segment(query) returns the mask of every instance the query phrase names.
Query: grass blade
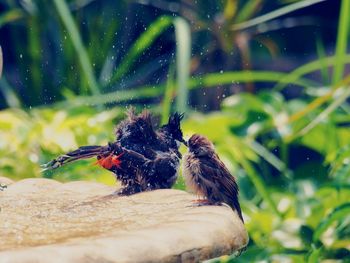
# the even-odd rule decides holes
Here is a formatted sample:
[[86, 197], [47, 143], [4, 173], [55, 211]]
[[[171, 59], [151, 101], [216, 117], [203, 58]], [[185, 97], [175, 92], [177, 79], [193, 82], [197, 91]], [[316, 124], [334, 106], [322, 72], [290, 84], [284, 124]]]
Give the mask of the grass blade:
[[335, 92], [344, 86], [348, 85], [350, 82], [350, 75], [344, 79], [336, 85], [328, 92], [324, 95], [320, 97], [317, 98], [307, 105], [305, 108], [298, 112], [290, 116], [287, 122], [288, 123], [290, 123], [298, 120], [305, 116], [307, 114], [319, 107], [329, 100], [331, 99]]
[[242, 155], [241, 148], [246, 147], [246, 142], [237, 137], [233, 136], [228, 136], [224, 139], [227, 145], [236, 145], [239, 147], [229, 147], [229, 152], [232, 157], [243, 169], [247, 176], [254, 186], [258, 194], [262, 199], [270, 208], [277, 216], [281, 217], [282, 215], [278, 210], [276, 204], [273, 199], [272, 199], [267, 186], [262, 178], [258, 173], [247, 157]]
[[323, 85], [328, 85], [330, 84], [329, 79], [328, 69], [327, 65], [325, 61], [326, 57], [326, 54], [324, 45], [320, 36], [318, 36], [316, 40], [316, 50], [320, 63], [321, 69], [320, 67], [323, 83]]
[[295, 79], [292, 81], [286, 78], [287, 74], [286, 73], [282, 73], [271, 71], [239, 71], [235, 72], [213, 73], [207, 74], [203, 76], [190, 79], [189, 85], [191, 89], [202, 87], [208, 87], [217, 85], [232, 84], [239, 82], [259, 82], [257, 81], [266, 82], [274, 82], [281, 81], [284, 83], [291, 83], [305, 87], [312, 86], [317, 86], [318, 84], [313, 81], [305, 79]]
[[159, 85], [157, 86], [148, 86], [138, 87], [137, 89], [123, 90], [122, 92], [118, 91], [102, 94], [95, 96], [81, 96], [77, 97], [61, 102], [56, 103], [55, 106], [60, 107], [75, 107], [84, 105], [88, 105], [92, 106], [97, 105], [101, 105], [111, 103], [118, 103], [136, 99], [142, 99], [153, 98], [161, 95], [164, 91], [164, 85]]
[[6, 24], [12, 22], [16, 21], [25, 17], [24, 11], [23, 13], [20, 9], [12, 9], [12, 10], [5, 12], [4, 13], [0, 15], [0, 28]]
[[[348, 85], [350, 82], [350, 75], [349, 75], [336, 85], [328, 92], [324, 95], [322, 96], [317, 98], [310, 103], [303, 109], [295, 113], [289, 117], [285, 124], [291, 123], [300, 119], [307, 115], [309, 113], [316, 109], [331, 99], [338, 90], [343, 87]], [[289, 143], [300, 135], [300, 133], [297, 133], [292, 135], [284, 140]], [[337, 103], [332, 106], [332, 107], [327, 110], [330, 111], [334, 110], [333, 107], [337, 106]], [[316, 123], [311, 125], [313, 125], [318, 124], [320, 120], [318, 118]], [[307, 129], [312, 129], [313, 127], [311, 126]], [[323, 116], [319, 117], [319, 118], [323, 118]], [[328, 114], [327, 111], [326, 114]]]
[[279, 171], [283, 173], [286, 172], [286, 168], [287, 168], [284, 162], [281, 161], [278, 157], [273, 154], [261, 144], [254, 140], [250, 142], [249, 145], [253, 151], [259, 155], [262, 158], [274, 167]]
[[175, 85], [174, 80], [174, 67], [172, 63], [169, 68], [168, 77], [165, 89], [165, 92], [162, 104], [162, 108], [161, 123], [162, 125], [167, 123], [171, 110], [171, 105], [173, 98], [174, 89]]
[[[123, 81], [112, 86], [111, 85], [111, 90], [115, 90], [124, 89], [134, 88], [141, 84], [138, 83], [145, 81], [153, 75], [159, 70], [165, 68], [169, 68], [169, 63], [171, 63], [172, 55], [170, 54], [165, 54], [167, 55], [162, 55], [157, 57], [141, 66], [132, 74], [123, 77]], [[162, 63], [159, 62], [162, 61]]]
[[166, 16], [162, 16], [151, 24], [146, 31], [142, 33], [140, 37], [138, 38], [125, 56], [122, 60], [122, 63], [118, 67], [111, 78], [108, 84], [110, 86], [117, 82], [123, 75], [127, 73], [134, 62], [142, 53], [145, 50], [154, 42], [159, 35], [172, 25], [173, 18]]
[[177, 108], [176, 106], [178, 112], [186, 112], [188, 97], [188, 89], [189, 69], [191, 53], [191, 35], [190, 28], [187, 22], [182, 18], [179, 17], [175, 18], [173, 23], [175, 28], [176, 41], [177, 45], [176, 56], [177, 80], [177, 86], [178, 90], [177, 99]]
[[85, 77], [89, 87], [92, 93], [96, 95], [100, 94], [99, 87], [96, 80], [93, 72], [92, 65], [89, 58], [86, 50], [82, 42], [81, 37], [73, 19], [72, 15], [70, 12], [65, 0], [53, 0], [58, 13], [64, 25], [68, 32], [71, 39], [73, 45], [77, 53], [80, 64]]
[[2, 75], [3, 62], [3, 60], [2, 49], [0, 45], [0, 79]]
[[313, 244], [311, 247], [311, 251], [309, 255], [308, 254], [307, 263], [318, 263], [321, 257], [322, 248], [316, 248]]
[[346, 217], [350, 214], [350, 203], [346, 203], [337, 207], [326, 217], [325, 217], [317, 227], [313, 235], [313, 241], [316, 242], [320, 239], [321, 236], [334, 221], [340, 220]]
[[248, 19], [253, 16], [254, 13], [259, 6], [262, 2], [262, 0], [250, 0], [246, 2], [237, 15], [235, 22], [240, 23]]
[[42, 95], [43, 80], [42, 73], [42, 53], [39, 51], [42, 50], [42, 44], [40, 40], [40, 18], [37, 16], [32, 16], [27, 19], [28, 24], [32, 30], [28, 30], [28, 45], [27, 43], [28, 52], [27, 52], [30, 58], [31, 80], [31, 84], [34, 104], [40, 104], [40, 99]]
[[263, 199], [269, 206], [274, 212], [274, 213], [280, 217], [281, 217], [281, 215], [277, 208], [276, 204], [272, 198], [271, 197], [270, 193], [268, 192], [268, 188], [264, 182], [252, 166], [246, 159], [242, 158], [241, 162], [240, 162], [244, 170], [246, 171], [247, 175], [254, 185], [257, 191]]
[[350, 90], [347, 86], [347, 88], [344, 88], [342, 94], [339, 94], [337, 99], [333, 102], [315, 118], [305, 127], [299, 132], [294, 136], [296, 137], [303, 136], [315, 127], [321, 122], [326, 119], [328, 115], [339, 107], [350, 95]]
[[[271, 71], [239, 71], [237, 72], [213, 73], [190, 79], [187, 84], [189, 89], [193, 89], [205, 87], [211, 87], [219, 85], [232, 84], [238, 82], [250, 82], [254, 81], [269, 82], [276, 82], [286, 77], [287, 73], [279, 73]], [[147, 98], [153, 98], [159, 96], [164, 93], [165, 87], [164, 83], [159, 85], [155, 85], [145, 86], [134, 89], [120, 91], [116, 91], [98, 95], [90, 96], [82, 96], [71, 99], [67, 101], [57, 103], [56, 105], [63, 105], [66, 107], [71, 107], [80, 106], [85, 104], [96, 105], [116, 102], [116, 103], [134, 99]], [[318, 85], [315, 82], [304, 79], [298, 79], [293, 83], [305, 87], [312, 85]]]
[[273, 11], [266, 14], [247, 21], [240, 23], [232, 25], [231, 29], [234, 30], [240, 30], [248, 28], [257, 25], [284, 15], [311, 5], [319, 3], [324, 1], [326, 0], [303, 0], [297, 2]]
[[[322, 67], [327, 66], [331, 66], [335, 64], [336, 62], [336, 57], [334, 56], [324, 57], [323, 62], [323, 64], [319, 59], [306, 64], [298, 68], [281, 78], [278, 82], [273, 88], [275, 91], [279, 91], [286, 87], [285, 83], [286, 84], [291, 83], [295, 83], [301, 76], [305, 75], [314, 71], [320, 70]], [[350, 55], [346, 55], [341, 58], [344, 64], [345, 63], [350, 63]]]
[[336, 48], [335, 53], [336, 61], [334, 69], [333, 83], [337, 83], [342, 78], [344, 69], [344, 63], [342, 59], [345, 56], [347, 47], [350, 22], [350, 1], [346, 0], [342, 0], [344, 1], [341, 1], [341, 5], [339, 21], [337, 37]]
[[14, 89], [10, 86], [5, 77], [4, 75], [1, 79], [0, 77], [0, 92], [2, 93], [7, 105], [10, 107], [19, 108], [21, 105], [20, 101], [18, 98], [18, 97], [14, 91]]

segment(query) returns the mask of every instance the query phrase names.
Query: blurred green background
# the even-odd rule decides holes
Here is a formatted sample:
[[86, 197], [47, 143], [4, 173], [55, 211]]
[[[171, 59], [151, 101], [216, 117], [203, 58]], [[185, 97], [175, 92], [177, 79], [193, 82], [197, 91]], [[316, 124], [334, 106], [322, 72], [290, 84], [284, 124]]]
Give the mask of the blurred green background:
[[[350, 104], [349, 45], [350, 1], [320, 0], [249, 0], [193, 1], [137, 0], [133, 1], [93, 0], [0, 0], [0, 35], [2, 74], [0, 81], [0, 175], [17, 180], [28, 177], [47, 177], [62, 181], [79, 180], [93, 180], [112, 185], [116, 183], [113, 175], [93, 165], [93, 160], [81, 161], [51, 172], [41, 173], [39, 165], [62, 153], [86, 144], [103, 144], [113, 140], [113, 126], [123, 118], [126, 107], [132, 105], [138, 109], [149, 108], [156, 116], [159, 124], [164, 123], [172, 111], [186, 112], [183, 128], [186, 138], [195, 133], [205, 134], [213, 141], [221, 158], [236, 177], [240, 187], [240, 199], [250, 239], [249, 247], [239, 258], [221, 257], [220, 262], [350, 262]], [[175, 187], [185, 189], [180, 177]]]

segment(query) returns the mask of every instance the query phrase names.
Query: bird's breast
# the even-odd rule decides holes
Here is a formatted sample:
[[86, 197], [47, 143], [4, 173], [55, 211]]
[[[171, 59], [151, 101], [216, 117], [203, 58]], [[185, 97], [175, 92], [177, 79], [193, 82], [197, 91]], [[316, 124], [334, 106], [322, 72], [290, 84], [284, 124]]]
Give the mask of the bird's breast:
[[184, 155], [183, 170], [183, 174], [187, 188], [194, 193], [199, 195], [203, 195], [202, 194], [201, 188], [199, 184], [199, 179], [201, 172], [200, 167], [200, 163], [199, 159], [195, 157], [193, 153], [188, 153]]

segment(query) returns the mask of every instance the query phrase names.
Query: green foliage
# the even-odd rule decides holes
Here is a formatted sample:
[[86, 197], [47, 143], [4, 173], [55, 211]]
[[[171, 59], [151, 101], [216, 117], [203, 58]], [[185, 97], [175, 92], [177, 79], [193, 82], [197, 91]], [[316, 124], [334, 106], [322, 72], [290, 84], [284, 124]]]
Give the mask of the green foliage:
[[[222, 112], [203, 116], [191, 115], [184, 125], [187, 133], [199, 132], [208, 136], [214, 143], [222, 159], [238, 178], [243, 209], [250, 238], [250, 247], [238, 258], [223, 258], [220, 262], [249, 262], [268, 259], [273, 261], [316, 262], [321, 259], [340, 259], [349, 254], [348, 245], [350, 241], [348, 237], [350, 218], [348, 201], [350, 197], [349, 178], [349, 163], [350, 150], [348, 137], [350, 133], [349, 129], [337, 127], [338, 121], [346, 116], [343, 111], [336, 111], [331, 113], [311, 131], [299, 139], [289, 140], [289, 136], [296, 133], [312, 119], [317, 112], [323, 112], [321, 108], [305, 115], [296, 121], [288, 124], [287, 120], [309, 105], [300, 99], [285, 101], [280, 93], [267, 93], [263, 92], [256, 95], [242, 93], [224, 99]], [[294, 150], [304, 148], [305, 153], [301, 155]], [[333, 167], [329, 175], [330, 163]], [[246, 162], [251, 163], [247, 168]], [[261, 179], [257, 184], [256, 178]]]
[[[253, 19], [236, 24], [233, 25], [232, 28], [234, 30], [244, 29], [250, 27], [261, 24], [267, 21], [277, 18], [281, 16], [302, 8], [325, 1], [326, 0], [302, 0], [275, 10], [269, 13], [257, 17]], [[251, 1], [247, 3], [243, 9], [243, 14], [240, 14], [242, 15], [237, 18], [239, 18], [243, 17], [243, 19], [249, 18], [249, 14], [254, 14], [250, 10], [254, 8], [254, 4], [250, 3]], [[260, 1], [255, 1], [257, 5], [258, 5]], [[240, 22], [241, 18], [237, 20]]]
[[[40, 176], [64, 181], [75, 180], [93, 180], [114, 185], [114, 175], [95, 166], [91, 160], [77, 162], [54, 171], [41, 173], [39, 166], [62, 153], [87, 144], [105, 144], [114, 138], [113, 127], [123, 116], [125, 109], [120, 106], [101, 111], [101, 106], [106, 107], [112, 104], [136, 104], [140, 108], [152, 106], [152, 110], [160, 116], [161, 123], [165, 122], [173, 109], [185, 111], [187, 119], [183, 123], [184, 134], [188, 137], [195, 133], [205, 134], [213, 141], [222, 160], [238, 179], [242, 206], [250, 240], [249, 247], [239, 258], [223, 256], [221, 262], [318, 262], [322, 260], [341, 260], [349, 256], [350, 230], [349, 204], [350, 196], [350, 131], [348, 127], [350, 120], [349, 90], [350, 76], [344, 76], [344, 66], [350, 63], [350, 54], [347, 55], [349, 23], [349, 1], [342, 0], [334, 56], [327, 55], [321, 37], [315, 40], [318, 58], [287, 73], [269, 70], [256, 70], [249, 67], [251, 48], [239, 41], [257, 40], [252, 33], [243, 30], [262, 24], [308, 6], [320, 3], [325, 0], [280, 1], [288, 4], [264, 14], [259, 11], [269, 2], [263, 0], [249, 1], [226, 0], [216, 4], [219, 11], [213, 9], [210, 1], [194, 3], [196, 10], [188, 9], [180, 15], [172, 16], [168, 14], [146, 19], [144, 32], [138, 32], [130, 46], [120, 48], [124, 43], [120, 36], [124, 17], [115, 15], [115, 10], [125, 10], [126, 1], [107, 1], [102, 11], [96, 1], [38, 1], [3, 1], [4, 12], [0, 14], [0, 28], [8, 26], [18, 77], [24, 84], [21, 91], [7, 70], [6, 60], [0, 83], [0, 91], [4, 100], [0, 106], [8, 108], [0, 112], [0, 175], [16, 179]], [[262, 90], [243, 88], [243, 92], [223, 98], [218, 111], [204, 114], [189, 110], [188, 99], [198, 95], [205, 88], [225, 87], [232, 89], [240, 83], [256, 84], [261, 82], [270, 84]], [[161, 55], [153, 51], [161, 48], [163, 37], [177, 47]], [[289, 84], [301, 87], [300, 95], [286, 99], [285, 92], [292, 90]], [[236, 69], [230, 55], [235, 52], [242, 56], [242, 68]], [[209, 55], [224, 52], [222, 61], [208, 61]], [[174, 187], [185, 190], [184, 182], [181, 176]], [[322, 76], [322, 81], [309, 77], [319, 71]], [[165, 56], [169, 59], [163, 64], [158, 61]], [[2, 65], [2, 57], [0, 48], [0, 77]], [[169, 74], [158, 76], [160, 69]], [[97, 10], [86, 9], [91, 3]], [[218, 42], [218, 47], [213, 48], [213, 39]], [[329, 66], [334, 68], [333, 75], [328, 71]], [[270, 51], [271, 45], [263, 44]], [[94, 14], [103, 11], [104, 16]], [[153, 75], [157, 75], [157, 81], [153, 81]], [[42, 106], [48, 102], [52, 107]], [[219, 13], [223, 16], [213, 19]], [[202, 68], [198, 64], [208, 66]]]
[[[349, 145], [350, 130], [336, 128], [337, 121], [345, 116], [340, 110], [330, 113], [325, 124], [319, 125], [310, 133], [295, 141], [285, 141], [287, 137], [300, 129], [313, 116], [305, 116], [296, 123], [284, 124], [283, 120], [294, 114], [308, 105], [300, 99], [285, 101], [281, 94], [261, 92], [255, 96], [248, 93], [242, 93], [228, 97], [223, 102], [221, 111], [208, 114], [191, 113], [182, 125], [186, 137], [194, 133], [201, 133], [209, 137], [214, 143], [221, 158], [237, 178], [240, 186], [241, 202], [250, 238], [250, 246], [235, 262], [255, 261], [261, 259], [303, 261], [315, 262], [316, 258], [333, 259], [341, 258], [347, 248], [349, 227], [349, 204], [350, 192], [348, 171]], [[73, 110], [38, 108], [27, 112], [17, 109], [11, 109], [0, 112], [0, 136], [5, 139], [0, 143], [1, 175], [17, 179], [27, 177], [42, 176], [63, 181], [72, 180], [94, 180], [114, 185], [114, 179], [111, 174], [93, 165], [93, 160], [80, 161], [51, 172], [40, 173], [39, 164], [44, 163], [57, 155], [81, 145], [94, 144], [104, 144], [113, 139], [113, 125], [121, 119], [124, 109], [117, 108], [101, 112], [87, 108], [77, 108]], [[309, 153], [297, 157], [299, 163], [295, 164], [294, 150], [301, 147], [308, 149]], [[179, 189], [185, 189], [181, 176], [175, 187]], [[337, 144], [331, 141], [337, 139]]]
[[74, 48], [77, 53], [78, 58], [84, 75], [86, 79], [86, 82], [90, 88], [93, 94], [97, 95], [101, 93], [100, 92], [98, 85], [93, 72], [92, 65], [89, 58], [86, 50], [83, 44], [78, 30], [74, 22], [73, 18], [65, 1], [66, 0], [53, 0], [58, 13], [64, 24], [69, 34]]
[[343, 74], [344, 68], [344, 63], [341, 59], [346, 55], [347, 49], [347, 45], [349, 36], [350, 18], [350, 2], [348, 1], [341, 1], [340, 15], [339, 19], [338, 30], [337, 34], [338, 32], [336, 47], [336, 62], [334, 70], [334, 74], [333, 83], [335, 83], [341, 80]]
[[5, 176], [16, 179], [31, 177], [38, 177], [42, 176], [59, 180], [64, 181], [75, 179], [87, 179], [98, 180], [102, 182], [110, 184], [114, 182], [113, 176], [95, 167], [91, 161], [84, 163], [85, 169], [79, 169], [80, 165], [62, 168], [59, 173], [49, 172], [41, 173], [39, 165], [47, 162], [58, 155], [82, 145], [100, 144], [104, 144], [113, 139], [113, 124], [112, 120], [119, 119], [124, 115], [120, 109], [109, 110], [99, 113], [93, 110], [86, 108], [80, 108], [79, 110], [69, 111], [49, 109], [34, 109], [30, 112], [26, 112], [18, 109], [13, 109], [5, 110], [0, 112], [0, 136], [2, 139], [0, 145], [0, 155], [1, 161], [0, 168], [1, 172], [0, 176]]

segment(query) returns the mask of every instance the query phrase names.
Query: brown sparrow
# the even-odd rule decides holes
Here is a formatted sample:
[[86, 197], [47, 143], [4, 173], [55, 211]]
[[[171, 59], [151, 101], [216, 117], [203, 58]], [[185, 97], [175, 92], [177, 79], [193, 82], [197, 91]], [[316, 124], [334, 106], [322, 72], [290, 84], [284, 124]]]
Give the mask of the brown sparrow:
[[197, 202], [204, 204], [212, 204], [217, 205], [223, 203], [225, 203], [233, 209], [237, 211], [239, 217], [243, 221], [242, 213], [238, 199], [238, 186], [235, 179], [218, 156], [211, 141], [201, 135], [195, 134], [188, 140], [188, 153], [185, 153], [183, 165], [183, 174], [185, 178], [187, 188], [199, 196], [203, 196], [207, 200], [197, 200]]

